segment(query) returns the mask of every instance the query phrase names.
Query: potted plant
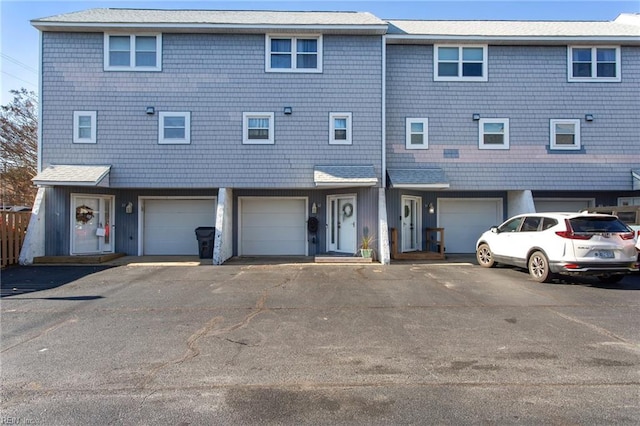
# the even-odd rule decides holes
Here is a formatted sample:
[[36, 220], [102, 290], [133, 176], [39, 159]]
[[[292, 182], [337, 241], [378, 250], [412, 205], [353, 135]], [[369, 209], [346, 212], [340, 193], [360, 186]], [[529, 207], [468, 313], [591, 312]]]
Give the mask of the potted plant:
[[366, 234], [362, 237], [360, 248], [360, 251], [361, 257], [366, 258], [371, 258], [372, 256], [373, 250], [372, 245], [374, 241], [374, 237], [372, 235]]

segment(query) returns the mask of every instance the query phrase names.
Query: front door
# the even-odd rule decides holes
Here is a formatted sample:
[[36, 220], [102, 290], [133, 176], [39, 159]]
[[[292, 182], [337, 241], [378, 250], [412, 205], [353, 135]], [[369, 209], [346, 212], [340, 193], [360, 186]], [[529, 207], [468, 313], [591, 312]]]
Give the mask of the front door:
[[71, 245], [71, 255], [88, 254], [110, 253], [114, 252], [113, 238], [114, 234], [113, 212], [114, 208], [114, 196], [85, 195], [75, 194], [71, 198], [71, 212], [72, 216], [71, 221], [72, 226]]
[[402, 252], [416, 251], [420, 250], [422, 245], [421, 238], [421, 197], [403, 196], [402, 201]]
[[327, 231], [328, 251], [332, 251], [344, 253], [355, 253], [357, 249], [356, 203], [356, 199], [355, 195], [342, 195], [338, 196], [329, 196], [327, 199], [327, 215], [329, 225]]

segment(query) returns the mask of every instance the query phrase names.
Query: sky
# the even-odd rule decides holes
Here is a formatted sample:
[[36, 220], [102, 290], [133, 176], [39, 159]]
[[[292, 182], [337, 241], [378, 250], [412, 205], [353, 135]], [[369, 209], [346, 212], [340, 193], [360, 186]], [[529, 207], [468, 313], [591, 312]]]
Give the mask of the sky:
[[223, 1], [137, 0], [125, 1], [93, 0], [77, 1], [52, 0], [0, 0], [0, 83], [1, 105], [8, 104], [14, 98], [8, 91], [23, 88], [38, 93], [38, 72], [39, 40], [38, 31], [30, 25], [30, 20], [65, 13], [94, 8], [202, 9], [215, 10], [274, 10], [359, 11], [370, 12], [382, 19], [485, 20], [613, 20], [621, 13], [640, 13], [640, 0], [496, 0], [492, 1], [474, 0], [415, 0], [411, 1], [397, 0], [345, 0], [341, 1], [287, 0], [233, 0]]

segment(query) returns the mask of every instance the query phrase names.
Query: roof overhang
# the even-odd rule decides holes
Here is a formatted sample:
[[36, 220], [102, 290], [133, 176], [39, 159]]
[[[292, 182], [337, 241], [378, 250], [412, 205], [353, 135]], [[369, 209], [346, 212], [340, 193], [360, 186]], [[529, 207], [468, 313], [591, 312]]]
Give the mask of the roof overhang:
[[424, 168], [422, 169], [388, 169], [387, 172], [391, 188], [403, 189], [432, 190], [448, 189], [450, 185], [445, 175], [444, 171], [440, 168]]
[[408, 34], [388, 34], [385, 38], [387, 44], [424, 44], [445, 43], [449, 42], [454, 43], [469, 43], [473, 44], [482, 43], [492, 44], [519, 45], [533, 44], [540, 45], [556, 45], [602, 43], [640, 45], [640, 37], [628, 36], [502, 36], [468, 35]]
[[99, 187], [109, 187], [109, 177], [111, 165], [51, 165], [35, 176], [32, 180], [37, 186], [76, 186]]
[[640, 190], [640, 169], [636, 169], [631, 171], [632, 175], [633, 185], [633, 190]]
[[378, 184], [378, 179], [373, 165], [359, 166], [325, 165], [314, 166], [314, 182], [317, 187], [370, 187]]
[[267, 32], [292, 33], [352, 34], [361, 35], [384, 35], [387, 29], [387, 25], [326, 25], [322, 24], [312, 25], [299, 25], [291, 24], [287, 25], [273, 24], [219, 24], [197, 23], [188, 24], [180, 23], [101, 23], [55, 22], [31, 21], [32, 26], [41, 31], [76, 32], [101, 32], [134, 30], [143, 31], [151, 31], [167, 33], [182, 33], [186, 31], [190, 33], [226, 33], [263, 34]]

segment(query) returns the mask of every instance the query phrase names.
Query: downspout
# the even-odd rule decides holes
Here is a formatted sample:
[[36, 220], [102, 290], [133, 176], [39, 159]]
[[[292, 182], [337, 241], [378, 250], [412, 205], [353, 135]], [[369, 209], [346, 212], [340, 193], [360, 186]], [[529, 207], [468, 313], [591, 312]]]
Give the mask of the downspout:
[[43, 77], [43, 32], [39, 29], [39, 57], [38, 94], [38, 109], [37, 148], [37, 173], [40, 173], [42, 170], [42, 117], [43, 105], [42, 99]]
[[386, 202], [386, 35], [382, 35], [381, 58], [382, 62], [381, 69], [381, 131], [381, 185], [379, 189], [378, 206], [379, 211], [378, 214], [379, 218], [378, 225], [379, 244], [378, 248], [380, 255], [380, 262], [383, 264], [390, 264], [390, 248], [388, 230], [388, 224]]
[[382, 100], [381, 104], [382, 110], [382, 124], [381, 128], [382, 136], [382, 160], [381, 164], [382, 172], [382, 180], [381, 185], [382, 189], [386, 189], [386, 39], [387, 35], [383, 35], [382, 38]]

